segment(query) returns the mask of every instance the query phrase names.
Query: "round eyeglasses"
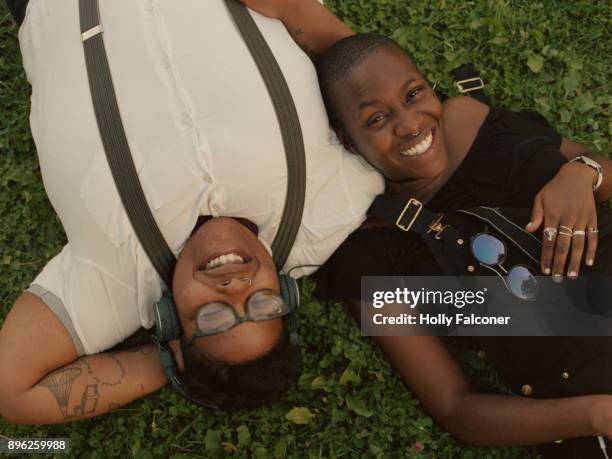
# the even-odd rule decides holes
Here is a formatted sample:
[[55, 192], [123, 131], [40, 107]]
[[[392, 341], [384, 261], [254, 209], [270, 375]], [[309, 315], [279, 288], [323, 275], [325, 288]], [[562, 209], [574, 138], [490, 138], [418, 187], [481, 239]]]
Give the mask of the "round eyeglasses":
[[190, 345], [196, 337], [209, 336], [224, 332], [244, 322], [252, 321], [254, 322], [271, 320], [285, 316], [293, 311], [291, 307], [287, 305], [281, 296], [273, 290], [269, 289], [264, 289], [253, 292], [247, 299], [245, 305], [245, 316], [239, 316], [234, 308], [229, 304], [224, 302], [218, 301], [207, 303], [201, 306], [196, 316], [196, 324], [195, 331], [188, 344]]
[[[471, 250], [473, 255], [481, 265], [495, 272], [502, 280], [508, 290], [518, 298], [524, 300], [535, 300], [538, 288], [538, 283], [537, 279], [527, 266], [521, 265], [516, 265], [507, 270], [501, 265], [505, 260], [507, 254], [507, 250], [505, 242], [492, 234], [486, 233], [478, 233], [471, 238]], [[503, 273], [498, 272], [494, 267], [498, 267]]]

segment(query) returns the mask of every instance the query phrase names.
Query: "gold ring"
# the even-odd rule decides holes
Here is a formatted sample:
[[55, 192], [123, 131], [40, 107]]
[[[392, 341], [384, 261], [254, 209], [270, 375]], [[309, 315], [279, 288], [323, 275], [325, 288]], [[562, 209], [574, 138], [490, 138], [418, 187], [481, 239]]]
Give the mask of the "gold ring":
[[567, 231], [572, 232], [573, 230], [573, 229], [563, 225], [559, 225], [559, 228], [560, 230], [563, 229]]
[[574, 230], [573, 232], [573, 236], [583, 236], [587, 233], [583, 230]]
[[596, 228], [588, 228], [587, 231], [587, 233], [591, 234], [591, 233], [595, 234], [598, 233], [598, 229]]
[[573, 235], [573, 233], [571, 232], [559, 231], [558, 233], [561, 237], [561, 235], [566, 236], [572, 237]]

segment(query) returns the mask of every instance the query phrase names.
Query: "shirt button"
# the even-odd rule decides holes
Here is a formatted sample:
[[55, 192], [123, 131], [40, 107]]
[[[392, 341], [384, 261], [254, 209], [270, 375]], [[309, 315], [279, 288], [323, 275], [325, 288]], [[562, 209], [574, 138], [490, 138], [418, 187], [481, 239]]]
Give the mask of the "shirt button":
[[168, 58], [164, 56], [161, 60], [161, 67], [167, 69], [170, 67], [170, 63]]
[[182, 121], [183, 125], [188, 126], [186, 127], [191, 127], [192, 125], [192, 121], [191, 117], [187, 114], [186, 113], [183, 117]]
[[567, 372], [563, 372], [561, 376], [562, 376], [562, 378], [567, 380], [568, 378], [569, 380], [569, 373]]

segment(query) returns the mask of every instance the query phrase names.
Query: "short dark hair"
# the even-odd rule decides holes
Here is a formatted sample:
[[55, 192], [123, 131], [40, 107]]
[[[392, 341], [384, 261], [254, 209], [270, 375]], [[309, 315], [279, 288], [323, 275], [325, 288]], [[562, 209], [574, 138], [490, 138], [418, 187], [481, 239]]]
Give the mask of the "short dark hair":
[[344, 130], [344, 124], [340, 116], [340, 102], [336, 94], [335, 85], [349, 75], [351, 71], [365, 59], [378, 50], [384, 48], [398, 50], [407, 55], [405, 51], [398, 43], [387, 37], [373, 33], [362, 33], [343, 38], [330, 47], [327, 51], [317, 62], [317, 72], [321, 91], [328, 114], [330, 122], [335, 129]]
[[277, 400], [295, 382], [300, 366], [300, 354], [298, 346], [291, 343], [287, 331], [283, 330], [278, 340], [269, 352], [254, 360], [237, 364], [233, 364], [215, 359], [193, 346], [187, 346], [185, 338], [180, 340], [185, 370], [180, 376], [181, 385], [190, 396], [204, 403], [225, 410], [252, 408], [267, 405]]

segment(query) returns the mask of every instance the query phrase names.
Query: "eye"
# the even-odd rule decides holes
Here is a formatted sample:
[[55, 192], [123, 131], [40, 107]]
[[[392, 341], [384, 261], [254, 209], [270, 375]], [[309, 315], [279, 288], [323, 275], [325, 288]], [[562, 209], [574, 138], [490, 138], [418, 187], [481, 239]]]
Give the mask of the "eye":
[[371, 126], [379, 123], [385, 119], [385, 115], [380, 113], [378, 113], [368, 118], [368, 119], [366, 123], [367, 126]]
[[407, 93], [405, 99], [406, 102], [410, 102], [411, 100], [412, 99], [417, 96], [422, 92], [423, 88], [422, 87], [418, 87], [413, 89], [412, 89], [408, 92]]

